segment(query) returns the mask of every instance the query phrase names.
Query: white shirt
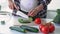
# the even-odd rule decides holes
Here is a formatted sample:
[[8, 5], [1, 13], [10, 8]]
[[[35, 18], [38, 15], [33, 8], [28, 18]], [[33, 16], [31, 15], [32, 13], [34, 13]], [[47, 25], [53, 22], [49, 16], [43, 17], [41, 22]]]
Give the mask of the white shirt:
[[21, 10], [23, 10], [27, 12], [28, 12], [32, 9], [33, 9], [37, 6], [38, 0], [20, 0], [20, 4]]

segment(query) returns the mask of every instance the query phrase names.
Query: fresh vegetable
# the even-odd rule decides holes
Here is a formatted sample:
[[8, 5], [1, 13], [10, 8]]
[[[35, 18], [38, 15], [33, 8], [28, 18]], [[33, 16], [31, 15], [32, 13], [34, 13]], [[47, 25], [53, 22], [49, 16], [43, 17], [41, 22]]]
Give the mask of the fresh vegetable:
[[26, 23], [24, 24], [28, 23], [32, 23], [28, 20], [25, 20], [20, 18], [18, 19], [19, 23]]
[[41, 23], [39, 26], [40, 31], [42, 31], [42, 27], [44, 27], [43, 23], [42, 25]]
[[53, 21], [55, 24], [59, 24], [60, 26], [60, 9], [57, 9], [56, 13], [57, 11], [57, 14], [56, 16], [53, 20]]
[[49, 32], [51, 33], [55, 31], [55, 27], [53, 23], [52, 25], [51, 21], [50, 23], [45, 24], [48, 26], [49, 26]]
[[21, 23], [26, 23], [24, 24], [28, 23], [31, 23], [33, 21], [32, 17], [29, 17], [29, 19], [24, 19], [20, 18], [17, 20]]
[[33, 18], [31, 17], [29, 17], [29, 21], [32, 22], [33, 20]]
[[57, 11], [57, 14], [60, 14], [60, 9], [57, 9], [56, 13]]
[[54, 18], [53, 22], [56, 23], [60, 24], [60, 14], [58, 15]]
[[42, 29], [41, 29], [43, 33], [49, 33], [49, 29], [48, 26], [44, 26], [46, 27], [42, 27]]
[[39, 30], [44, 33], [51, 33], [55, 31], [55, 28], [54, 23], [53, 25], [50, 21], [49, 23], [41, 24], [39, 26]]
[[14, 30], [19, 32], [26, 33], [26, 30], [22, 28], [21, 28], [18, 26], [13, 26], [9, 27], [11, 30]]
[[25, 25], [24, 25], [20, 26], [20, 27], [28, 31], [37, 33], [38, 32], [40, 31], [38, 29], [34, 27], [30, 27]]
[[49, 28], [49, 32], [51, 33], [55, 31], [55, 26], [54, 25], [50, 25]]
[[36, 18], [35, 20], [35, 24], [41, 24], [41, 19], [40, 18]]

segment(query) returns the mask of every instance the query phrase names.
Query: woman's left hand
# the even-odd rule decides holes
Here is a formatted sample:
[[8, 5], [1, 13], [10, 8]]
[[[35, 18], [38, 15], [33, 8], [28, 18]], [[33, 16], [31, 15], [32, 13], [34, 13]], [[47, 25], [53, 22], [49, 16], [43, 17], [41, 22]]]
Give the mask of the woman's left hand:
[[38, 11], [35, 9], [33, 10], [32, 10], [28, 12], [28, 16], [35, 17], [33, 16], [37, 15]]
[[36, 9], [31, 10], [28, 12], [28, 16], [34, 17], [35, 16], [36, 16], [39, 11], [43, 10], [44, 6], [43, 8], [43, 4], [40, 4], [40, 5], [35, 8]]

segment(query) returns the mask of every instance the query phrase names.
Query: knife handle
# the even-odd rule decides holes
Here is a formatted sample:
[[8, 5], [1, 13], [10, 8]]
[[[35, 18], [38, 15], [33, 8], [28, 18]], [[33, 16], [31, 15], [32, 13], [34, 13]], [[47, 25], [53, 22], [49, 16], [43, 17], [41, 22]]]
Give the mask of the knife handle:
[[29, 13], [24, 11], [20, 9], [19, 9], [19, 11], [20, 11], [27, 15]]

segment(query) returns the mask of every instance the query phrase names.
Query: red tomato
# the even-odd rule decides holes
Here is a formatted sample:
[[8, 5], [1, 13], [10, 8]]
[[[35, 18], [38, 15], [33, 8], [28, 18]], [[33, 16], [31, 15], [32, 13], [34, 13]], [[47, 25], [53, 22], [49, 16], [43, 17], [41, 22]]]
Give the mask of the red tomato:
[[55, 28], [54, 25], [50, 25], [49, 27], [49, 31], [50, 33], [54, 32]]
[[49, 33], [49, 29], [46, 25], [45, 27], [42, 27], [42, 32], [45, 33]]
[[45, 27], [43, 26], [45, 25], [41, 24], [40, 23], [39, 28], [41, 32], [42, 27]]
[[41, 24], [41, 19], [40, 18], [36, 18], [35, 21], [36, 24]]

